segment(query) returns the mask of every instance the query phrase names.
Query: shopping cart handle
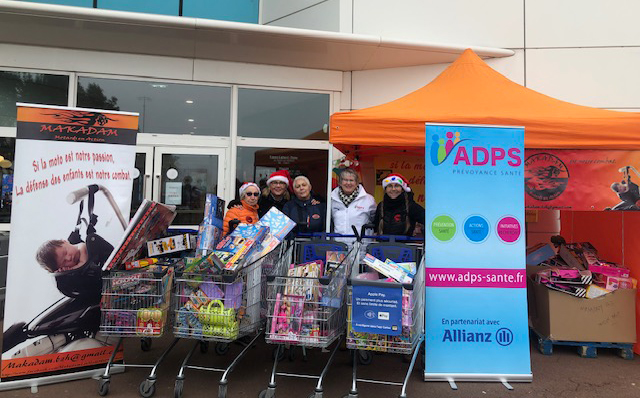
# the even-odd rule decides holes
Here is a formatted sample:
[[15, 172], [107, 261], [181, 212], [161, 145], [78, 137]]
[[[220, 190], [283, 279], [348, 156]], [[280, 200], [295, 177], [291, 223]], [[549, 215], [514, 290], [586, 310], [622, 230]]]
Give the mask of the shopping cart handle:
[[351, 225], [352, 229], [356, 237], [357, 241], [361, 241], [361, 236], [363, 235], [359, 234], [359, 233], [355, 225]]

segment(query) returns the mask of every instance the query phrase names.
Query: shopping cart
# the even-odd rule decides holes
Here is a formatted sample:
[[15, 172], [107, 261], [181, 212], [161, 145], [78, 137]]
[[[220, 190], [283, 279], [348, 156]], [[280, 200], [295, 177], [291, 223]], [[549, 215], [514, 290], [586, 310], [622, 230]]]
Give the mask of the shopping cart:
[[[416, 262], [420, 265], [416, 268], [415, 276], [411, 284], [373, 280], [358, 279], [356, 275], [365, 270], [361, 267], [354, 267], [349, 282], [347, 298], [347, 346], [352, 352], [352, 386], [349, 394], [344, 398], [358, 398], [357, 382], [362, 382], [398, 386], [402, 386], [400, 398], [406, 398], [406, 390], [407, 384], [424, 341], [424, 259], [422, 255], [422, 246], [412, 243], [397, 243], [392, 237], [388, 242], [372, 243], [367, 248], [367, 252], [382, 261], [389, 259], [397, 263]], [[354, 321], [354, 306], [358, 305], [357, 301], [354, 296], [354, 289], [358, 289], [357, 296], [361, 297], [365, 293], [383, 293], [388, 300], [392, 297], [398, 307], [402, 307], [401, 317], [398, 321], [398, 330], [385, 334], [357, 331], [358, 327]], [[411, 355], [409, 367], [403, 382], [361, 379], [357, 378], [357, 364], [369, 365], [373, 360], [372, 352], [386, 352], [406, 355]], [[359, 313], [363, 312], [366, 319], [382, 319], [379, 313], [367, 307], [366, 311], [360, 309]], [[384, 308], [383, 315], [388, 317], [389, 312]]]
[[[273, 269], [273, 264], [286, 253], [287, 244], [281, 244], [271, 252], [247, 265], [232, 275], [218, 275], [184, 274], [176, 278], [174, 333], [176, 337], [196, 340], [183, 361], [175, 381], [174, 396], [180, 398], [183, 394], [186, 368], [224, 373], [219, 381], [218, 398], [226, 398], [228, 377], [236, 366], [263, 333], [266, 310], [263, 306], [265, 290], [266, 275]], [[230, 343], [238, 342], [245, 345], [244, 349], [234, 358], [226, 368], [219, 368], [188, 365], [198, 346], [203, 353], [207, 352], [209, 343], [214, 341], [216, 354], [224, 355], [228, 352]]]
[[[332, 363], [340, 343], [344, 339], [346, 279], [357, 257], [358, 249], [358, 241], [349, 250], [347, 244], [326, 239], [326, 234], [317, 239], [297, 239], [293, 244], [293, 250], [282, 256], [276, 264], [273, 274], [267, 280], [267, 303], [268, 309], [266, 339], [267, 343], [277, 345], [274, 350], [274, 362], [268, 387], [259, 394], [260, 398], [275, 398], [276, 376], [285, 376], [317, 379], [316, 387], [310, 397], [321, 398], [323, 394], [323, 381]], [[304, 353], [307, 348], [317, 348], [326, 349], [337, 341], [320, 375], [316, 376], [277, 372], [277, 364], [284, 356], [285, 346], [302, 347]], [[323, 276], [322, 270], [318, 269], [316, 260], [325, 260], [327, 251], [340, 251], [347, 254], [328, 276]], [[293, 265], [306, 264], [298, 268]]]
[[108, 395], [112, 368], [125, 367], [152, 368], [149, 376], [140, 384], [139, 389], [140, 395], [146, 398], [154, 395], [157, 369], [160, 364], [177, 343], [177, 337], [163, 352], [153, 365], [145, 364], [118, 364], [114, 363], [125, 337], [134, 337], [141, 338], [141, 349], [148, 352], [151, 348], [151, 339], [162, 337], [167, 324], [170, 307], [171, 292], [174, 276], [173, 267], [153, 267], [155, 271], [139, 272], [126, 272], [122, 271], [112, 272], [103, 276], [100, 333], [107, 336], [119, 337], [117, 344], [106, 366], [103, 374], [99, 380], [99, 395], [103, 396]]

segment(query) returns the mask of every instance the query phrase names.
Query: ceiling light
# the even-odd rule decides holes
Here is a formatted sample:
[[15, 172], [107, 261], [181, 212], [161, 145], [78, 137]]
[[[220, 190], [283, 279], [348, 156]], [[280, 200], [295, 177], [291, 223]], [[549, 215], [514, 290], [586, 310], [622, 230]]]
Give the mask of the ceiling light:
[[195, 102], [192, 100], [186, 100], [185, 102], [188, 104], [192, 104]]
[[152, 84], [150, 85], [154, 88], [165, 88], [168, 86], [164, 84]]
[[188, 122], [194, 122], [194, 119], [188, 119]]

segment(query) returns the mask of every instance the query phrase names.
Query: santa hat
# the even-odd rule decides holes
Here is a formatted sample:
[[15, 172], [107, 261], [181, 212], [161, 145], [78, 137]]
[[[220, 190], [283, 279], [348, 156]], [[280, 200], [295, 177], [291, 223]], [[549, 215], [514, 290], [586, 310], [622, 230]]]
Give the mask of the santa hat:
[[248, 187], [253, 186], [260, 191], [259, 187], [256, 183], [252, 182], [244, 182], [239, 189], [239, 193], [240, 197], [241, 197]]
[[272, 173], [267, 180], [267, 184], [269, 184], [274, 181], [279, 181], [284, 183], [288, 186], [291, 186], [290, 181], [291, 179], [288, 170], [279, 170]]
[[384, 190], [389, 184], [393, 183], [398, 184], [402, 186], [405, 192], [411, 192], [411, 189], [408, 184], [408, 180], [405, 177], [398, 173], [394, 173], [390, 174], [382, 180], [382, 185]]

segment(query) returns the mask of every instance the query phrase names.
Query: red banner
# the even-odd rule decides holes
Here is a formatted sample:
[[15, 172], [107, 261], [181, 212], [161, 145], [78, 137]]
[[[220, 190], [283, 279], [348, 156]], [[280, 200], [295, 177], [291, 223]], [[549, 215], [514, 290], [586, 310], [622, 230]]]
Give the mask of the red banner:
[[525, 150], [525, 205], [527, 209], [554, 209], [584, 211], [589, 210], [640, 210], [640, 193], [638, 185], [640, 181], [640, 151], [598, 150]]

